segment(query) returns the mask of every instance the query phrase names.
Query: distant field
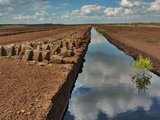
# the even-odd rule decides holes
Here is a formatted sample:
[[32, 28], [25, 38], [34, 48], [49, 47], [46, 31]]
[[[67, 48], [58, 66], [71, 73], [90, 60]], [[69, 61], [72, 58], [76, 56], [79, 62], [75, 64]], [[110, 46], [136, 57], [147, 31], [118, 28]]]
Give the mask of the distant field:
[[44, 31], [56, 29], [61, 27], [63, 26], [53, 25], [0, 25], [0, 36], [4, 36], [18, 34], [30, 32]]
[[28, 26], [22, 25], [10, 25], [12, 26], [4, 25], [6, 26], [1, 26], [0, 29], [0, 45], [12, 43], [27, 41], [31, 41], [33, 40], [42, 38], [47, 37], [58, 35], [62, 33], [64, 33], [68, 31], [76, 29], [79, 26], [61, 25], [26, 25]]
[[120, 23], [118, 24], [99, 24], [99, 26], [123, 26], [136, 27], [160, 27], [160, 23]]

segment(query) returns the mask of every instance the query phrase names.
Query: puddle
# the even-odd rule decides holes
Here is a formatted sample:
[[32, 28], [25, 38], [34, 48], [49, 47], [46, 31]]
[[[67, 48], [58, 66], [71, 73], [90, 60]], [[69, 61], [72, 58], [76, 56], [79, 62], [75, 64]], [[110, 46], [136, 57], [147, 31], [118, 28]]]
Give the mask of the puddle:
[[86, 62], [84, 63], [83, 72], [79, 75], [77, 80], [69, 103], [69, 107], [64, 117], [64, 120], [151, 120], [149, 119], [156, 120], [160, 120], [160, 78], [151, 72], [152, 78], [150, 79], [151, 85], [147, 86], [149, 88], [145, 91], [139, 91], [136, 86], [132, 81], [131, 74], [131, 67], [134, 61], [132, 57], [128, 56], [106, 40], [107, 39], [97, 33], [95, 29], [92, 27], [91, 36], [91, 41], [85, 58]]

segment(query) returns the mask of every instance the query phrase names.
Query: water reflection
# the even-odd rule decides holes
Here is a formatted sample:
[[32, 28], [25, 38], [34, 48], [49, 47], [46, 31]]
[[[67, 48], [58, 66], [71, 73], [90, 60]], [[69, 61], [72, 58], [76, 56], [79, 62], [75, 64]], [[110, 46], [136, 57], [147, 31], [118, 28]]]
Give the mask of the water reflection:
[[130, 75], [131, 71], [131, 67], [133, 62], [132, 58], [126, 55], [111, 44], [106, 41], [104, 37], [98, 35], [94, 29], [92, 31], [92, 42], [89, 47], [86, 57], [86, 61], [84, 64], [83, 73], [79, 75], [78, 79], [75, 86], [69, 105], [69, 109], [64, 118], [64, 120], [107, 120], [111, 119], [122, 120], [129, 120], [127, 119], [135, 120], [144, 119], [146, 120], [151, 118], [156, 120], [160, 119], [160, 100], [159, 98], [160, 94], [159, 89], [160, 91], [160, 79], [155, 75], [151, 73], [152, 77], [150, 81], [152, 85], [147, 87], [150, 88], [146, 92], [142, 92], [138, 93], [134, 86]]
[[151, 85], [150, 79], [153, 77], [151, 75], [144, 72], [139, 72], [133, 75], [131, 75], [133, 83], [135, 84], [137, 89], [138, 89], [139, 93], [141, 91], [146, 91], [144, 90], [148, 89], [148, 85]]

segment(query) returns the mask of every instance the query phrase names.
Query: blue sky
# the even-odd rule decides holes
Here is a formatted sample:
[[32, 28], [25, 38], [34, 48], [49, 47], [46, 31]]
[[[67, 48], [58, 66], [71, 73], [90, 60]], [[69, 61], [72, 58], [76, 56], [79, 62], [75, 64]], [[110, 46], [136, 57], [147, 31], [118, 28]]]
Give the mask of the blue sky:
[[136, 22], [160, 22], [160, 0], [22, 0], [0, 0], [0, 22], [1, 24], [6, 23], [25, 23], [29, 24], [40, 23], [53, 23], [58, 24], [56, 23], [67, 24], [91, 23], [115, 23]]

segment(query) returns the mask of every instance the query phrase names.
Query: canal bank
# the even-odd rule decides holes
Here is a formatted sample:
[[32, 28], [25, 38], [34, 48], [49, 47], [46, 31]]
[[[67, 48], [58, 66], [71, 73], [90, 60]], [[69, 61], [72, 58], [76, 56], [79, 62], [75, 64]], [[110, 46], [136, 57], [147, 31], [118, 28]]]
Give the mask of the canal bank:
[[149, 88], [145, 91], [139, 91], [136, 86], [132, 81], [132, 77], [131, 75], [132, 71], [131, 67], [134, 61], [132, 57], [128, 56], [123, 52], [109, 42], [93, 28], [91, 32], [91, 42], [85, 57], [86, 61], [84, 64], [83, 71], [79, 76], [77, 80], [70, 100], [68, 109], [64, 117], [64, 120], [104, 120], [113, 119], [120, 120], [131, 119], [135, 120], [144, 119], [152, 119], [156, 120], [160, 119], [160, 95], [158, 91], [160, 90], [160, 78], [156, 75], [152, 73], [148, 73], [153, 77], [150, 79], [151, 85], [145, 87]]
[[[92, 27], [90, 27], [83, 36], [84, 37], [78, 39], [81, 39], [82, 43], [80, 44], [80, 48], [76, 49], [76, 51], [77, 55], [74, 55], [73, 59], [68, 59], [68, 64], [65, 66], [69, 67], [70, 70], [68, 72], [66, 76], [65, 82], [60, 86], [59, 85], [59, 89], [55, 96], [53, 96], [51, 106], [46, 118], [48, 120], [58, 120], [62, 119], [64, 113], [68, 104], [69, 98], [70, 100], [72, 90], [79, 73], [82, 71], [83, 64], [84, 62], [84, 58], [88, 48], [88, 46], [90, 42], [91, 36], [90, 38], [91, 32], [90, 34], [91, 28]], [[71, 65], [70, 61], [74, 61]]]
[[107, 26], [98, 26], [97, 24], [96, 29], [103, 34], [106, 39], [117, 47], [123, 51], [127, 54], [131, 56], [135, 59], [137, 59], [140, 55], [141, 54], [143, 56], [151, 59], [153, 63], [153, 68], [152, 72], [153, 72], [159, 76], [160, 76], [160, 53], [159, 55], [160, 48], [160, 44], [159, 40], [160, 38], [159, 36], [160, 30], [159, 28], [155, 28], [145, 27], [144, 28], [140, 27], [129, 27]]

